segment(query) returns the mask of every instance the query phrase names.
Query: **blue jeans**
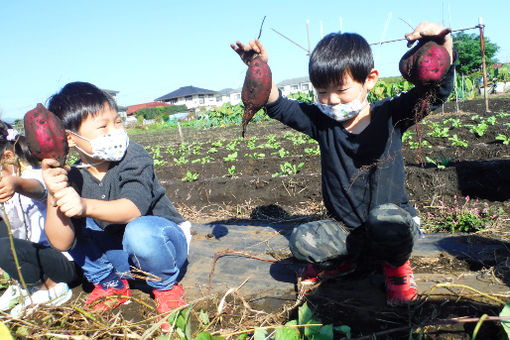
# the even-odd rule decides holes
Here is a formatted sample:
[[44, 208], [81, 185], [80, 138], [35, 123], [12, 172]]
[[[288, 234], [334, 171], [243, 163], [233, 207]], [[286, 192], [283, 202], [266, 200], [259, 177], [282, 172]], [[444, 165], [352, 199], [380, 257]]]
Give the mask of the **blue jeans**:
[[181, 268], [186, 261], [187, 253], [187, 244], [184, 234], [178, 225], [164, 218], [156, 216], [141, 216], [127, 224], [123, 235], [109, 233], [101, 228], [90, 218], [86, 218], [86, 227], [77, 233], [76, 244], [70, 252], [76, 262], [83, 270], [85, 276], [92, 284], [98, 284], [114, 272], [123, 278], [131, 278], [130, 271], [130, 265], [155, 276], [160, 279], [154, 280], [148, 277], [147, 284], [157, 290], [170, 290], [176, 282]]

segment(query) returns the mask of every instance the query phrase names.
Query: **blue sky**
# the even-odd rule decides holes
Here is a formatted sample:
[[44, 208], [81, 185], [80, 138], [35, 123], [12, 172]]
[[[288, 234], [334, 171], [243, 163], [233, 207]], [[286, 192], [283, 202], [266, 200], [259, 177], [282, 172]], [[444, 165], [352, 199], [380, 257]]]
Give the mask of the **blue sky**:
[[[70, 81], [88, 81], [99, 87], [119, 91], [117, 99], [120, 105], [131, 105], [151, 101], [182, 86], [192, 85], [213, 90], [242, 87], [246, 67], [228, 45], [237, 40], [246, 42], [257, 37], [262, 18], [267, 15], [261, 39], [269, 54], [269, 62], [275, 82], [307, 75], [308, 58], [305, 52], [271, 30], [275, 29], [303, 46], [308, 48], [306, 20], [310, 20], [310, 37], [312, 48], [321, 39], [320, 22], [325, 34], [340, 30], [340, 21], [344, 31], [361, 33], [369, 42], [403, 37], [411, 29], [401, 18], [414, 27], [421, 21], [435, 21], [453, 28], [476, 26], [481, 15], [486, 26], [485, 35], [501, 47], [497, 56], [500, 61], [510, 61], [510, 45], [509, 26], [510, 2], [506, 0], [490, 0], [486, 2], [466, 0], [433, 0], [427, 2], [393, 0], [389, 1], [306, 1], [259, 0], [251, 5], [244, 1], [98, 0], [44, 0], [26, 0], [22, 1], [1, 1], [0, 8], [0, 113], [5, 120], [9, 117], [21, 118], [39, 102], [46, 104], [47, 99]], [[405, 41], [373, 47], [376, 65], [382, 76], [398, 75], [398, 61], [406, 49]]]

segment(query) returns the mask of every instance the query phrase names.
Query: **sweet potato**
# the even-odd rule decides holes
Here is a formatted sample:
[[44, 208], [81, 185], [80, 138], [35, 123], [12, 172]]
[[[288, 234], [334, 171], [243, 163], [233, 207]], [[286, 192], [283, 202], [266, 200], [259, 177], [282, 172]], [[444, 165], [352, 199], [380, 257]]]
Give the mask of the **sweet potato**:
[[56, 159], [63, 167], [68, 150], [68, 146], [64, 127], [62, 121], [55, 115], [39, 103], [35, 108], [27, 112], [24, 117], [24, 127], [27, 144], [32, 154], [40, 160], [47, 158]]
[[441, 33], [433, 37], [421, 38], [416, 46], [403, 55], [399, 63], [399, 70], [404, 78], [415, 85], [418, 90], [419, 97], [414, 109], [415, 126], [418, 142], [418, 154], [421, 158], [421, 134], [418, 123], [424, 117], [430, 113], [430, 106], [437, 100], [437, 92], [440, 84], [448, 72], [451, 65], [450, 56], [447, 50], [441, 45], [445, 40], [446, 35], [450, 33], [451, 29], [444, 29]]
[[434, 40], [424, 40], [426, 41], [421, 41], [413, 48], [403, 55], [399, 64], [399, 69], [404, 78], [418, 87], [425, 87], [438, 85], [445, 76], [450, 67], [450, 57], [448, 51]]
[[271, 91], [272, 83], [272, 74], [268, 65], [257, 55], [250, 63], [246, 75], [242, 90], [241, 98], [244, 105], [244, 112], [242, 124], [242, 135], [244, 138], [247, 124], [252, 118], [267, 102]]

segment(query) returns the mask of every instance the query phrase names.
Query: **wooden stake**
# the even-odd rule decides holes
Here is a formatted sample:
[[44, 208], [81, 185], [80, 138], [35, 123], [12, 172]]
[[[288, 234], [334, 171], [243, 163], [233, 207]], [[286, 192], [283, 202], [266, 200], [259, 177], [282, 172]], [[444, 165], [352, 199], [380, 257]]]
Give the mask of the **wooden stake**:
[[486, 113], [490, 112], [489, 108], [488, 99], [487, 86], [486, 63], [485, 56], [484, 37], [483, 32], [484, 26], [482, 17], [479, 18], [479, 23], [478, 27], [480, 32], [480, 43], [482, 55], [482, 69], [483, 75], [484, 91], [485, 107], [485, 111]]

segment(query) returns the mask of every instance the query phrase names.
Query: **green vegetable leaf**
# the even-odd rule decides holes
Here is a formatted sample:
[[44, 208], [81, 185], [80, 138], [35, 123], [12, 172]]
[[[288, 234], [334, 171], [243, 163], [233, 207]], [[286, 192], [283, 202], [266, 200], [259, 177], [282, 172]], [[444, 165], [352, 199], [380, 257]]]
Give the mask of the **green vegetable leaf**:
[[300, 336], [300, 333], [295, 328], [285, 327], [281, 327], [276, 329], [275, 334], [275, 340], [299, 340]]
[[307, 324], [311, 319], [313, 314], [309, 307], [308, 307], [307, 303], [305, 303], [300, 307], [298, 309], [298, 324], [303, 325]]
[[261, 328], [256, 328], [254, 332], [253, 340], [265, 340], [268, 334], [266, 330]]
[[[507, 302], [502, 310], [499, 315], [501, 317], [510, 317], [510, 303], [508, 302]], [[510, 320], [503, 320], [502, 319], [501, 324], [506, 333], [510, 340]]]

